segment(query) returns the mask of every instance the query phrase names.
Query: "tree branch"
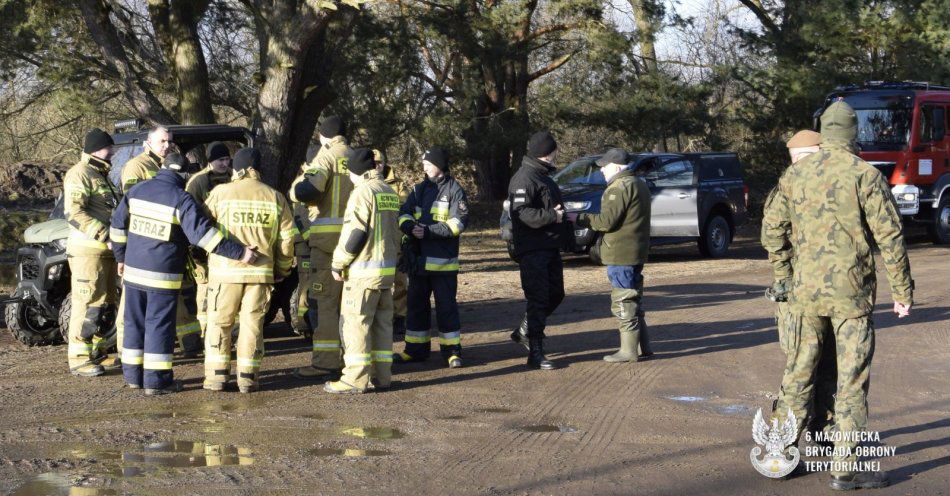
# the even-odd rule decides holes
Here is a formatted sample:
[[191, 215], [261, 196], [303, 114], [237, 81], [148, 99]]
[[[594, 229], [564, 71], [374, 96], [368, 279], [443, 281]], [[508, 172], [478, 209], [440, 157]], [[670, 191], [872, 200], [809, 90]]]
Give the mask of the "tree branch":
[[780, 34], [781, 30], [763, 7], [760, 0], [738, 0], [744, 5], [759, 19], [765, 29], [766, 29], [774, 35]]
[[558, 69], [570, 60], [578, 51], [574, 51], [559, 57], [551, 62], [546, 66], [532, 73], [528, 77], [528, 81], [529, 83], [545, 75]]

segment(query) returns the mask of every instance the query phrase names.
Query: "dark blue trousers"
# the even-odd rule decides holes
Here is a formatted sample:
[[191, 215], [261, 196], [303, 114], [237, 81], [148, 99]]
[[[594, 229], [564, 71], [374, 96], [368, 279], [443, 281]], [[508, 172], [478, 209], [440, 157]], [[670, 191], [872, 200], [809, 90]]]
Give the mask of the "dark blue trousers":
[[127, 383], [150, 389], [160, 389], [171, 385], [173, 378], [172, 366], [173, 352], [176, 340], [176, 328], [177, 292], [163, 292], [143, 289], [129, 284], [124, 284], [125, 297], [124, 332], [122, 356], [123, 375]]
[[430, 350], [431, 307], [430, 299], [434, 294], [437, 326], [439, 330], [440, 353], [447, 359], [453, 355], [461, 356], [459, 311], [456, 298], [458, 272], [447, 272], [443, 274], [410, 274], [408, 285], [405, 349], [406, 353], [416, 358], [428, 357]]

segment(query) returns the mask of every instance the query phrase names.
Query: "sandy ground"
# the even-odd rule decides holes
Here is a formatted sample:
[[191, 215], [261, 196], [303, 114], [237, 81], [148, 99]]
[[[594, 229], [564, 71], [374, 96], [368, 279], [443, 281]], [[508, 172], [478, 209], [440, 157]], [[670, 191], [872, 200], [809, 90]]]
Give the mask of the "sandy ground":
[[[523, 311], [518, 274], [493, 232], [467, 236], [460, 287], [466, 368], [449, 372], [437, 359], [398, 368], [396, 390], [353, 397], [327, 396], [318, 384], [294, 380], [290, 371], [309, 362], [308, 345], [278, 324], [269, 328], [261, 392], [249, 395], [202, 391], [200, 361], [177, 361], [175, 371], [187, 390], [172, 396], [151, 399], [124, 388], [117, 373], [89, 380], [67, 375], [64, 346], [26, 349], [4, 332], [0, 342], [0, 493], [27, 494], [678, 494], [810, 494], [827, 489], [828, 474], [811, 473], [785, 481], [770, 480], [756, 473], [749, 462], [752, 418], [757, 408], [768, 409], [778, 389], [783, 363], [772, 318], [773, 306], [761, 296], [770, 274], [762, 251], [751, 239], [739, 240], [727, 260], [701, 260], [692, 245], [658, 248], [647, 270], [646, 308], [657, 357], [637, 364], [607, 365], [601, 359], [617, 342], [609, 311], [605, 271], [576, 256], [565, 261], [568, 297], [550, 321], [548, 350], [559, 366], [556, 371], [526, 371], [523, 350], [508, 340], [508, 333]], [[896, 455], [879, 460], [895, 484], [874, 494], [938, 494], [950, 492], [950, 292], [950, 251], [916, 240], [910, 256], [917, 285], [917, 305], [911, 318], [899, 321], [886, 311], [891, 302], [883, 273], [875, 321], [878, 329], [870, 399], [870, 429], [880, 432], [881, 445], [896, 447]]]

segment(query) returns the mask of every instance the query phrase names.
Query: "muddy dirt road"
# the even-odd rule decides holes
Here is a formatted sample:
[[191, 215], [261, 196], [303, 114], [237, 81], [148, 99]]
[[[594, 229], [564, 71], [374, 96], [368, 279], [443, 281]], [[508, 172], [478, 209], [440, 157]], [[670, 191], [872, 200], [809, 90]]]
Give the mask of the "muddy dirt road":
[[[812, 473], [787, 481], [771, 481], [756, 473], [749, 462], [752, 418], [757, 408], [768, 408], [778, 388], [783, 362], [772, 318], [773, 306], [760, 295], [770, 276], [764, 254], [751, 239], [739, 242], [728, 260], [700, 260], [692, 245], [659, 249], [647, 269], [646, 305], [657, 357], [639, 364], [609, 365], [600, 360], [617, 342], [609, 311], [604, 269], [575, 258], [565, 263], [569, 296], [551, 320], [548, 349], [559, 370], [525, 371], [523, 350], [508, 341], [508, 332], [523, 310], [517, 272], [492, 234], [467, 237], [460, 285], [466, 368], [451, 372], [436, 361], [397, 368], [397, 390], [342, 399], [323, 394], [321, 385], [295, 380], [289, 371], [309, 361], [309, 346], [277, 325], [269, 330], [261, 392], [248, 395], [202, 391], [200, 361], [178, 361], [175, 372], [187, 389], [171, 397], [149, 398], [123, 388], [118, 372], [95, 380], [67, 376], [64, 347], [26, 349], [4, 334], [0, 341], [0, 494], [515, 494], [810, 494], [827, 491], [827, 474]], [[918, 303], [911, 318], [899, 321], [886, 311], [891, 302], [881, 273], [869, 428], [880, 432], [882, 445], [896, 447], [896, 455], [880, 461], [895, 485], [873, 494], [941, 494], [950, 488], [950, 250], [917, 241], [911, 251]]]

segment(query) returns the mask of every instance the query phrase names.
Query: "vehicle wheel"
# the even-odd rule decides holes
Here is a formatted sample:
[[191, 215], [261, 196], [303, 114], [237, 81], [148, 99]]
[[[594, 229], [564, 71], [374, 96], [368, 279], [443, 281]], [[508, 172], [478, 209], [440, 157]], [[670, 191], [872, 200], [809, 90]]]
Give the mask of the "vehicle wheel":
[[934, 218], [928, 229], [934, 244], [943, 245], [950, 244], [950, 194], [946, 194], [940, 201], [934, 213]]
[[[115, 351], [117, 340], [116, 315], [117, 306], [104, 316], [102, 326], [104, 326], [102, 333], [103, 339], [105, 340], [104, 349], [108, 352]], [[68, 343], [69, 324], [71, 309], [71, 293], [67, 293], [59, 310], [58, 326], [63, 341]]]
[[56, 320], [47, 318], [43, 313], [42, 308], [31, 302], [16, 302], [5, 304], [4, 317], [8, 328], [14, 337], [20, 342], [29, 346], [34, 346], [55, 344], [59, 342], [60, 336]]
[[728, 221], [723, 217], [719, 215], [715, 215], [708, 220], [704, 230], [699, 240], [699, 248], [701, 253], [705, 256], [713, 258], [719, 258], [725, 256], [727, 252], [731, 238], [731, 230]]
[[602, 236], [598, 236], [590, 248], [588, 255], [591, 262], [597, 265], [602, 265], [601, 251], [601, 247], [603, 238]]

